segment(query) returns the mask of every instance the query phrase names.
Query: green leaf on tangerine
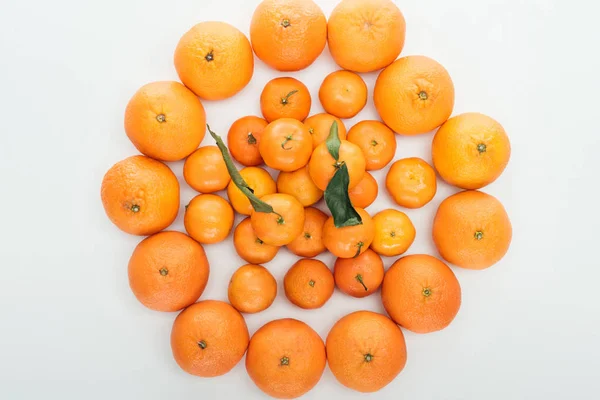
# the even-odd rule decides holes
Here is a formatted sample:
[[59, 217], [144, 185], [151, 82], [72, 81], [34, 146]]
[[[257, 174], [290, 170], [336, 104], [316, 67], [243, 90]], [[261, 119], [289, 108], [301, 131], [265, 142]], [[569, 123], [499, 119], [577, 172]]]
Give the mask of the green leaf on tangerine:
[[267, 213], [273, 213], [274, 211], [272, 207], [259, 199], [245, 181], [235, 166], [227, 148], [219, 135], [212, 131], [209, 125], [207, 124], [208, 131], [215, 141], [222, 155], [231, 178], [234, 183], [249, 200], [254, 210], [258, 212]]
[[329, 137], [326, 140], [326, 145], [329, 152], [332, 157], [337, 161], [339, 161], [339, 151], [341, 143], [339, 138], [338, 127], [337, 121], [334, 121], [330, 129]]
[[333, 217], [335, 226], [339, 228], [358, 225], [362, 224], [362, 219], [351, 203], [348, 192], [349, 176], [347, 165], [344, 162], [337, 170], [326, 189], [324, 195], [326, 203]]

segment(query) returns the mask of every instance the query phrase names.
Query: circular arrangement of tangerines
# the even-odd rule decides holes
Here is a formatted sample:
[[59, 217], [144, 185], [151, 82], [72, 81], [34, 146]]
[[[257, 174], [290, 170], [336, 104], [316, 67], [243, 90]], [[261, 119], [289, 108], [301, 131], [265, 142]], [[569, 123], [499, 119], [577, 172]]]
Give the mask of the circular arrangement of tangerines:
[[[201, 22], [183, 35], [175, 51], [174, 64], [182, 82], [156, 82], [145, 85], [131, 99], [125, 112], [125, 131], [141, 154], [116, 163], [103, 178], [101, 195], [106, 214], [117, 227], [130, 234], [148, 236], [135, 248], [128, 267], [130, 287], [139, 301], [152, 310], [171, 312], [183, 310], [174, 321], [170, 343], [175, 360], [185, 372], [204, 377], [221, 375], [232, 369], [246, 353], [246, 370], [259, 389], [276, 398], [295, 398], [317, 385], [327, 363], [340, 384], [361, 392], [376, 392], [394, 379], [406, 364], [406, 346], [400, 327], [423, 334], [448, 327], [462, 304], [459, 281], [445, 262], [429, 255], [411, 255], [399, 259], [385, 272], [381, 256], [395, 257], [407, 252], [415, 237], [415, 228], [406, 213], [391, 208], [371, 216], [365, 209], [378, 197], [378, 184], [369, 171], [387, 168], [396, 154], [396, 135], [418, 135], [437, 129], [432, 144], [433, 167], [419, 157], [396, 160], [387, 171], [385, 187], [398, 206], [411, 209], [425, 206], [436, 194], [436, 171], [445, 182], [465, 190], [442, 201], [433, 223], [433, 240], [443, 260], [463, 268], [484, 270], [506, 255], [513, 231], [505, 209], [496, 198], [477, 190], [499, 178], [510, 158], [510, 143], [502, 126], [490, 117], [473, 112], [452, 117], [455, 90], [448, 72], [437, 62], [425, 56], [398, 57], [404, 45], [405, 23], [402, 13], [391, 0], [342, 0], [328, 19], [312, 0], [264, 0], [256, 9], [250, 25], [250, 41], [237, 28], [222, 22]], [[282, 319], [267, 323], [250, 338], [242, 313], [258, 313], [274, 303], [278, 284], [264, 264], [272, 260], [282, 246], [302, 258], [289, 269], [283, 282], [287, 299], [303, 309], [319, 309], [332, 295], [336, 286], [348, 296], [365, 297], [381, 289], [381, 298], [388, 316], [362, 310], [343, 317], [331, 329], [325, 343], [313, 329], [296, 319]], [[277, 71], [296, 71], [310, 66], [328, 44], [333, 59], [343, 69], [324, 77], [318, 97], [326, 113], [309, 116], [312, 97], [304, 83], [290, 77], [272, 79], [259, 97], [263, 117], [245, 116], [232, 124], [225, 143], [207, 124], [201, 99], [218, 100], [233, 96], [248, 84], [254, 72], [254, 55]], [[229, 303], [200, 299], [209, 277], [209, 264], [203, 246], [225, 240], [233, 230], [235, 212], [247, 216], [233, 231], [234, 250], [248, 263], [233, 273], [228, 290]], [[184, 223], [187, 234], [166, 230], [174, 221], [180, 208], [180, 185], [165, 161], [184, 160], [184, 180], [200, 194], [186, 206]], [[342, 120], [356, 116], [367, 103], [368, 87], [358, 73], [381, 70], [373, 91], [375, 106], [382, 121], [361, 121], [347, 131]], [[337, 257], [333, 270], [314, 257], [327, 250]], [[217, 145], [198, 148], [208, 130]], [[323, 196], [331, 215], [313, 207]], [[261, 165], [280, 171], [276, 181]], [[214, 192], [226, 190], [228, 201]], [[234, 159], [245, 168], [238, 171]]]

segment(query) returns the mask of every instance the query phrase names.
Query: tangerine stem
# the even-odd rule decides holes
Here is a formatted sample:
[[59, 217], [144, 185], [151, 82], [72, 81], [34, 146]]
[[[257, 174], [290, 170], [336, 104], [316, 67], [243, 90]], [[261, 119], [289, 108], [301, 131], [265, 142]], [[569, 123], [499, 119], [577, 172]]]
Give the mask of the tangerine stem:
[[295, 94], [298, 93], [298, 90], [293, 90], [286, 95], [286, 96], [281, 99], [281, 104], [285, 105], [288, 104], [289, 100], [290, 97]]
[[366, 290], [364, 291], [368, 291], [368, 289], [365, 284], [363, 278], [361, 274], [357, 274], [355, 278], [363, 287]]
[[293, 139], [292, 135], [287, 135], [289, 136], [286, 136], [284, 141], [281, 143], [281, 147], [285, 150], [289, 150], [292, 149], [291, 147], [287, 148], [285, 146], [289, 141], [293, 140]]
[[364, 243], [362, 241], [357, 244], [357, 251], [353, 258], [355, 258], [359, 256], [361, 252], [362, 248], [364, 245]]

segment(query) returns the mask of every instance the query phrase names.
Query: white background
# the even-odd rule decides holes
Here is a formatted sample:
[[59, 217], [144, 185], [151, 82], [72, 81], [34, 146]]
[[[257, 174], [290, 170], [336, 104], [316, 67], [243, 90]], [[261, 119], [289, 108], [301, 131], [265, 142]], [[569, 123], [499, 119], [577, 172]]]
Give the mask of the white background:
[[[193, 377], [180, 370], [172, 359], [168, 338], [175, 314], [151, 312], [139, 304], [129, 290], [126, 270], [130, 254], [140, 239], [121, 232], [106, 219], [100, 200], [100, 183], [110, 165], [136, 152], [123, 131], [123, 114], [128, 99], [142, 85], [153, 80], [177, 80], [172, 60], [178, 38], [196, 22], [223, 19], [247, 33], [256, 1], [211, 0], [163, 1], [0, 0], [0, 399], [162, 399], [265, 398], [246, 375], [243, 361], [228, 375], [210, 380]], [[598, 122], [600, 81], [598, 4], [590, 1], [538, 0], [398, 0], [408, 23], [404, 55], [423, 54], [435, 58], [449, 70], [456, 86], [455, 114], [470, 111], [484, 112], [502, 122], [514, 146], [511, 162], [502, 177], [484, 190], [502, 200], [513, 222], [514, 240], [508, 255], [492, 269], [477, 272], [454, 268], [463, 288], [463, 305], [455, 321], [444, 331], [423, 336], [404, 331], [408, 348], [408, 365], [393, 383], [375, 395], [363, 396], [339, 385], [327, 368], [320, 383], [304, 398], [453, 399], [537, 399], [598, 398], [600, 394], [600, 262], [598, 258], [600, 143]], [[204, 102], [210, 125], [223, 135], [237, 117], [259, 113], [259, 93], [267, 81], [276, 76], [292, 75], [306, 83], [313, 96], [312, 114], [322, 111], [317, 94], [321, 79], [337, 68], [327, 51], [307, 70], [291, 74], [276, 73], [257, 60], [253, 81], [238, 95], [222, 102]], [[336, 319], [361, 308], [383, 312], [378, 293], [361, 301], [336, 293], [320, 311], [304, 311], [292, 306], [283, 295], [280, 280], [296, 258], [284, 250], [268, 266], [280, 283], [279, 295], [270, 310], [246, 317], [251, 333], [273, 318], [294, 317], [309, 323], [324, 339]], [[228, 242], [206, 247], [211, 264], [211, 277], [202, 298], [226, 300], [227, 281], [242, 263]], [[417, 240], [408, 253], [435, 253], [430, 236], [432, 217], [439, 203], [455, 190], [441, 183], [436, 198], [423, 209], [407, 212], [417, 226]], [[419, 156], [430, 161], [431, 134], [414, 137], [398, 137], [398, 157]], [[385, 171], [376, 174], [382, 194], [369, 211], [373, 213], [392, 205], [382, 186]], [[346, 125], [377, 117], [370, 97], [368, 107]], [[317, 0], [327, 17], [337, 1]], [[196, 194], [183, 183], [182, 206]], [[376, 73], [363, 75], [372, 95]], [[170, 165], [182, 182], [182, 162]], [[172, 229], [183, 230], [181, 214]]]

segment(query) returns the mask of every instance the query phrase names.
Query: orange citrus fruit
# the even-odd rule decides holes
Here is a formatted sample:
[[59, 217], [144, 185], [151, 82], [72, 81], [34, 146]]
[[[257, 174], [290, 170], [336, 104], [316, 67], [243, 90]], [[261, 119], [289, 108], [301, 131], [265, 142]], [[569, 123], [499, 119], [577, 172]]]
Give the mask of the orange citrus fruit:
[[[262, 168], [256, 167], [246, 167], [241, 170], [240, 174], [244, 180], [253, 191], [258, 198], [268, 194], [276, 193], [277, 190], [275, 182], [268, 172]], [[250, 215], [253, 210], [251, 203], [241, 190], [231, 181], [227, 188], [227, 194], [232, 206], [236, 212], [245, 215]]]
[[307, 118], [311, 107], [311, 96], [306, 86], [297, 79], [289, 77], [279, 77], [268, 82], [261, 93], [260, 102], [262, 113], [265, 119], [269, 122], [282, 118], [291, 118], [303, 121]]
[[277, 283], [275, 279], [267, 269], [260, 265], [247, 264], [236, 270], [231, 278], [228, 289], [228, 298], [233, 307], [243, 313], [256, 313], [267, 309], [273, 302], [277, 294]]
[[357, 186], [356, 186], [348, 191], [351, 203], [356, 207], [362, 208], [366, 208], [372, 204], [377, 197], [378, 193], [378, 184], [374, 177], [369, 173], [365, 172], [364, 176]]
[[183, 370], [190, 374], [202, 377], [213, 377], [223, 375], [231, 370], [242, 358], [248, 346], [249, 340], [249, 333], [244, 319], [241, 314], [230, 305], [220, 301], [206, 300], [192, 305], [181, 312], [174, 321], [171, 333], [171, 346], [174, 359]]
[[197, 24], [182, 36], [175, 51], [174, 60], [175, 67], [182, 83], [194, 92], [199, 97], [209, 100], [218, 100], [230, 97], [242, 90], [251, 80], [254, 70], [254, 59], [250, 43], [245, 35], [235, 27], [224, 22], [209, 21]]
[[446, 69], [434, 60], [424, 56], [407, 56], [397, 60], [380, 73], [375, 84], [374, 95], [374, 103], [377, 110], [384, 123], [396, 132], [406, 135], [414, 135], [432, 131], [446, 121], [451, 115], [454, 105], [454, 88], [453, 83]]
[[205, 135], [206, 116], [204, 108], [194, 93], [178, 82], [152, 82], [139, 89], [130, 100], [125, 111], [125, 130], [130, 140], [140, 152], [152, 158], [163, 161], [177, 161], [186, 157], [194, 151], [202, 141]]
[[391, 257], [400, 255], [406, 252], [415, 240], [416, 232], [414, 225], [406, 214], [400, 211], [392, 209], [387, 209], [378, 213], [373, 217], [373, 221], [375, 228], [375, 236], [370, 248], [381, 255]]
[[331, 372], [341, 384], [356, 391], [368, 393], [380, 390], [391, 382], [404, 368], [407, 358], [405, 339], [401, 330], [393, 321], [383, 315], [369, 311], [357, 311], [342, 318], [334, 324], [326, 339], [326, 349], [328, 362]]
[[323, 191], [318, 188], [311, 179], [308, 169], [308, 165], [295, 171], [289, 172], [281, 171], [278, 176], [276, 183], [278, 192], [291, 195], [295, 197], [305, 207], [310, 206], [318, 202], [323, 196]]
[[276, 246], [282, 246], [290, 243], [301, 234], [304, 226], [305, 218], [304, 208], [301, 203], [292, 196], [278, 193], [264, 196], [260, 199], [272, 207], [274, 212], [268, 213], [253, 211], [251, 215], [251, 224], [257, 236], [265, 243]]
[[334, 255], [341, 258], [351, 258], [356, 257], [366, 251], [372, 243], [375, 233], [373, 222], [369, 214], [364, 209], [355, 208], [362, 220], [360, 225], [342, 227], [340, 228], [335, 227], [333, 217], [330, 217], [325, 223], [323, 229], [323, 242], [326, 248]]
[[203, 146], [192, 153], [185, 161], [183, 171], [185, 181], [195, 190], [202, 193], [212, 193], [223, 190], [226, 188], [230, 181], [230, 177], [225, 163], [217, 146]]
[[258, 58], [271, 67], [280, 71], [297, 71], [305, 68], [312, 64], [323, 51], [327, 40], [327, 22], [324, 14], [317, 4], [311, 0], [264, 0], [257, 7], [252, 17], [250, 29], [250, 36], [253, 48]]
[[323, 243], [322, 238], [323, 227], [328, 217], [327, 215], [318, 209], [311, 207], [307, 207], [305, 210], [305, 221], [303, 231], [299, 236], [286, 246], [294, 254], [298, 256], [311, 258], [323, 253], [326, 249]]
[[384, 274], [384, 267], [383, 262], [380, 256], [372, 250], [368, 248], [365, 252], [354, 258], [337, 258], [334, 265], [334, 277], [336, 285], [341, 291], [353, 297], [361, 298], [367, 296], [378, 290], [383, 280]]
[[313, 149], [326, 140], [329, 135], [331, 127], [334, 121], [337, 122], [338, 128], [338, 135], [341, 141], [346, 139], [346, 128], [343, 122], [338, 117], [325, 113], [320, 113], [307, 118], [304, 122], [308, 129], [313, 139]]
[[245, 166], [257, 166], [263, 163], [263, 161], [259, 151], [258, 144], [263, 131], [268, 124], [266, 120], [256, 116], [245, 116], [235, 121], [229, 129], [227, 141], [229, 150], [233, 158]]
[[459, 283], [451, 269], [441, 261], [429, 255], [411, 255], [402, 258], [395, 262], [385, 274], [381, 292], [383, 305], [390, 316], [395, 322], [409, 330], [418, 333], [426, 333], [441, 330], [448, 326], [458, 313], [461, 302], [461, 289]]
[[365, 173], [366, 162], [361, 150], [358, 146], [345, 140], [342, 140], [339, 149], [339, 160], [337, 161], [332, 157], [328, 149], [326, 142], [319, 144], [314, 150], [309, 162], [309, 172], [313, 181], [319, 189], [325, 191], [330, 181], [339, 167], [344, 163], [347, 165], [349, 176], [349, 190], [358, 185]]
[[404, 45], [405, 35], [405, 19], [396, 5], [391, 0], [343, 0], [333, 9], [328, 22], [328, 43], [331, 54], [336, 63], [341, 67], [348, 70], [358, 72], [370, 72], [379, 70], [391, 64], [399, 55]]
[[326, 365], [326, 354], [324, 342], [317, 333], [305, 323], [294, 319], [281, 319], [267, 323], [257, 331], [251, 338], [246, 357], [246, 369], [250, 377], [259, 389], [271, 397], [283, 399], [290, 399], [299, 397], [311, 390], [319, 382]]
[[181, 232], [166, 231], [149, 236], [137, 245], [130, 259], [128, 267], [129, 284], [136, 298], [144, 305], [152, 310], [170, 312], [181, 310], [196, 301], [204, 291], [209, 277], [209, 263], [203, 248], [200, 244]]
[[507, 213], [500, 201], [488, 194], [477, 191], [464, 191], [449, 197], [440, 204], [434, 220], [433, 229], [433, 240], [440, 254], [446, 261], [461, 267], [471, 269], [485, 269], [500, 261], [508, 251], [512, 238], [512, 226]]
[[305, 258], [298, 261], [289, 269], [284, 278], [284, 287], [286, 296], [292, 303], [301, 308], [306, 309], [314, 309], [322, 307], [331, 297], [334, 291], [335, 284], [333, 275], [329, 269], [323, 262], [318, 260]]
[[322, 105], [326, 112], [337, 117], [346, 119], [356, 116], [365, 106], [367, 102], [368, 90], [365, 82], [360, 76], [350, 71], [341, 70], [332, 73], [327, 76], [322, 83], [319, 92], [319, 98]]
[[104, 176], [101, 187], [101, 198], [106, 213], [109, 218], [119, 229], [130, 234], [146, 236], [160, 231], [168, 227], [176, 219], [179, 209], [180, 191], [179, 184], [176, 177], [167, 165], [144, 156], [133, 156], [114, 164]]
[[217, 195], [211, 194], [204, 194], [194, 197], [186, 208], [184, 219], [184, 225], [187, 232], [192, 238], [200, 243], [207, 244], [212, 244], [220, 242], [226, 239], [232, 229], [234, 220], [234, 212], [229, 202]]
[[270, 123], [263, 131], [259, 145], [259, 150], [264, 162], [270, 167], [282, 171], [295, 171], [301, 168], [307, 164], [311, 156], [312, 150], [312, 138], [305, 125], [296, 119], [288, 118], [281, 118]]
[[511, 150], [509, 139], [503, 127], [495, 120], [485, 115], [477, 113], [466, 113], [454, 117], [445, 122], [435, 134], [432, 145], [432, 154], [434, 166], [442, 178], [450, 184], [465, 189], [479, 189], [493, 182], [501, 175], [509, 161]]
[[366, 170], [380, 170], [389, 164], [395, 156], [397, 146], [394, 132], [385, 125], [378, 121], [367, 120], [360, 122], [352, 127], [349, 131], [347, 137], [348, 141], [355, 144], [361, 148], [366, 161]]
[[413, 209], [422, 207], [431, 201], [437, 192], [437, 188], [436, 175], [434, 169], [426, 162], [419, 158], [414, 157], [399, 160], [393, 163], [386, 176], [386, 187], [389, 193], [397, 204], [404, 207]]
[[257, 237], [251, 225], [250, 217], [247, 217], [237, 225], [234, 231], [233, 240], [235, 249], [239, 256], [247, 262], [253, 264], [263, 264], [273, 260], [278, 252], [279, 247], [266, 244], [261, 239]]

